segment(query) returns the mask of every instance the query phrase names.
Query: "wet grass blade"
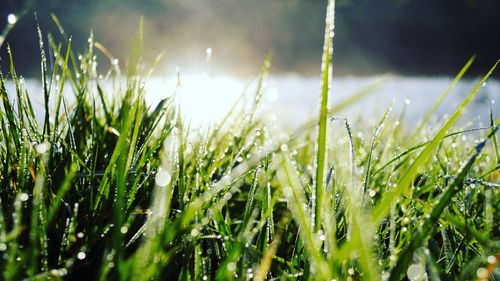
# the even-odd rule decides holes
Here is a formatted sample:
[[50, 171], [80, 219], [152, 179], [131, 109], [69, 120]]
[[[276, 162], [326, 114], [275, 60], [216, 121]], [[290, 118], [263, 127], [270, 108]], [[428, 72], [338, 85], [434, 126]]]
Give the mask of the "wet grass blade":
[[332, 70], [333, 48], [334, 24], [334, 14], [335, 0], [329, 0], [327, 9], [325, 33], [323, 50], [322, 67], [322, 75], [321, 94], [317, 138], [316, 172], [315, 181], [315, 195], [314, 230], [318, 232], [321, 228], [322, 218], [321, 219], [322, 213], [324, 186], [325, 176], [327, 147], [326, 146], [328, 114], [328, 100], [331, 84]]
[[453, 181], [446, 189], [439, 198], [437, 203], [433, 207], [419, 231], [414, 234], [408, 246], [401, 255], [396, 265], [392, 270], [390, 276], [389, 281], [400, 280], [401, 276], [407, 269], [412, 259], [414, 251], [421, 246], [428, 236], [430, 236], [436, 227], [436, 223], [435, 223], [449, 204], [450, 200], [463, 188], [465, 178], [472, 167], [476, 159], [480, 154], [486, 145], [486, 143], [497, 131], [498, 127], [496, 127], [483, 141], [476, 146], [473, 154]]
[[431, 141], [417, 157], [410, 166], [400, 178], [395, 189], [386, 191], [378, 204], [374, 210], [372, 218], [375, 222], [380, 222], [387, 214], [393, 201], [399, 196], [405, 193], [421, 166], [425, 164], [453, 124], [456, 122], [472, 99], [477, 93], [481, 87], [491, 75], [500, 61], [497, 61], [487, 74], [478, 82], [474, 88], [461, 104], [458, 107], [454, 113], [441, 128]]
[[420, 132], [423, 127], [428, 121], [452, 90], [460, 80], [467, 71], [474, 61], [476, 56], [474, 54], [467, 62], [455, 77], [453, 81], [450, 83], [448, 87], [438, 99], [434, 104], [427, 114], [425, 116], [419, 123], [413, 134], [416, 135]]

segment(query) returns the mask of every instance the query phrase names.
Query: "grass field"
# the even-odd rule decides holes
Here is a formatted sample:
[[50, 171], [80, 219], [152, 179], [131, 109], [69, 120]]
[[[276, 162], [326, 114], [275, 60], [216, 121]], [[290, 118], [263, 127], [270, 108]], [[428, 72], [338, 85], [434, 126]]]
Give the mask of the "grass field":
[[[269, 71], [270, 58], [264, 62], [257, 89], [249, 107], [236, 107], [216, 126], [203, 131], [190, 131], [171, 97], [150, 108], [144, 100], [144, 87], [152, 71], [141, 63], [142, 35], [141, 31], [124, 69], [110, 56], [109, 72], [100, 74], [96, 70], [97, 56], [111, 55], [91, 37], [86, 51], [79, 54], [72, 51], [71, 40], [63, 35], [60, 43], [51, 35], [41, 37], [41, 73], [45, 108], [42, 120], [36, 118], [30, 94], [23, 89], [23, 78], [16, 74], [14, 60], [0, 79], [1, 104], [0, 109], [0, 273], [3, 280], [276, 280], [498, 280], [500, 253], [500, 151], [497, 139], [500, 120], [496, 112], [490, 112], [489, 126], [455, 125], [463, 111], [495, 69], [497, 62], [475, 86], [459, 107], [440, 123], [428, 123], [429, 118], [473, 62], [474, 57], [468, 62], [421, 122], [412, 126], [399, 120], [403, 117], [387, 111], [375, 127], [335, 117], [335, 107], [329, 110], [328, 102], [333, 56], [333, 8], [331, 4], [327, 17], [323, 58], [321, 100], [317, 118], [294, 132], [278, 131], [256, 112], [261, 104], [262, 86]], [[4, 86], [10, 79], [15, 85], [15, 93], [7, 93]], [[103, 92], [103, 83], [113, 83], [111, 92]], [[74, 95], [71, 103], [63, 93], [67, 91]], [[354, 98], [342, 104], [347, 108]]]

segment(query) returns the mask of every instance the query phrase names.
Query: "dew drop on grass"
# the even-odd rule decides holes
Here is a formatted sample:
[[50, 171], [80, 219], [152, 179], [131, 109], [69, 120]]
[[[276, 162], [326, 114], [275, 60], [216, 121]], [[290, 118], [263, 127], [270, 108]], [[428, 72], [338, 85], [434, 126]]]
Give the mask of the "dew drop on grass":
[[123, 234], [126, 234], [128, 232], [128, 228], [125, 226], [124, 226], [120, 228], [120, 232]]
[[7, 248], [7, 245], [4, 243], [0, 243], [0, 252], [4, 252]]
[[228, 193], [225, 193], [223, 197], [225, 199], [223, 200], [229, 201], [232, 197], [232, 193], [230, 192], [226, 192]]
[[10, 25], [12, 25], [16, 23], [17, 21], [17, 16], [13, 14], [9, 14], [7, 17], [7, 20]]
[[480, 267], [476, 272], [476, 274], [479, 280], [480, 279], [484, 279], [488, 278], [488, 276], [489, 274], [487, 269], [483, 267]]
[[497, 262], [497, 258], [495, 256], [491, 255], [490, 257], [489, 255], [487, 259], [488, 263], [493, 264], [495, 264]]
[[203, 280], [207, 280], [208, 278], [205, 274], [202, 278]]
[[280, 147], [280, 150], [284, 152], [288, 150], [288, 146], [286, 144], [282, 144]]
[[169, 172], [161, 168], [160, 168], [157, 173], [155, 177], [155, 182], [159, 187], [163, 187], [167, 186], [170, 182], [171, 180], [171, 176]]
[[233, 262], [229, 263], [228, 262], [227, 268], [230, 272], [234, 272], [236, 269], [236, 264]]
[[82, 260], [86, 258], [86, 254], [84, 252], [80, 252], [77, 254], [77, 258], [80, 260]]
[[78, 232], [76, 235], [77, 237], [81, 239], [82, 238], [84, 237], [84, 233], [82, 232]]
[[376, 191], [371, 189], [369, 191], [369, 195], [370, 197], [374, 197], [376, 195]]
[[19, 196], [19, 200], [23, 202], [25, 202], [29, 199], [29, 195], [25, 193], [21, 193]]
[[409, 266], [407, 272], [407, 276], [410, 281], [416, 281], [427, 280], [427, 278], [425, 270], [423, 266], [419, 264], [413, 264]]

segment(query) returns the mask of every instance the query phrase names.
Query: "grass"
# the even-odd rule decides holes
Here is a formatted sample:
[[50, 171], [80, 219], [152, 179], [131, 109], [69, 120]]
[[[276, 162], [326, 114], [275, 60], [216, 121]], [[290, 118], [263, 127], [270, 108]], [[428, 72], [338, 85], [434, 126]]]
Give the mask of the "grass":
[[[50, 33], [45, 39], [40, 31], [42, 57], [41, 69], [44, 101], [43, 119], [37, 119], [30, 96], [10, 57], [10, 69], [0, 77], [0, 121], [1, 131], [0, 154], [0, 270], [2, 280], [79, 280], [274, 280], [401, 280], [494, 280], [499, 277], [500, 241], [499, 227], [500, 167], [497, 138], [500, 121], [491, 111], [489, 127], [458, 127], [456, 122], [499, 62], [477, 83], [451, 117], [442, 124], [429, 124], [429, 118], [474, 60], [470, 59], [423, 121], [415, 129], [388, 111], [373, 128], [367, 123], [350, 124], [349, 120], [333, 118], [337, 108], [328, 109], [328, 94], [331, 84], [333, 13], [333, 0], [327, 17], [319, 119], [284, 137], [255, 112], [261, 103], [261, 85], [256, 91], [254, 102], [249, 109], [236, 107], [216, 126], [203, 132], [192, 132], [169, 97], [152, 107], [146, 105], [144, 85], [151, 72], [141, 64], [142, 30], [138, 35], [126, 69], [126, 80], [121, 79], [119, 66], [107, 50], [90, 36], [88, 48], [80, 54], [75, 53], [57, 20], [63, 38], [59, 44]], [[98, 52], [95, 45], [111, 59], [109, 70], [101, 79], [96, 70]], [[364, 90], [336, 106], [344, 109], [366, 94]], [[262, 86], [269, 70], [269, 59], [265, 61], [259, 82]], [[9, 80], [15, 85], [15, 93], [7, 93], [5, 86]], [[115, 86], [106, 93], [103, 84]], [[371, 136], [367, 142], [361, 135]]]

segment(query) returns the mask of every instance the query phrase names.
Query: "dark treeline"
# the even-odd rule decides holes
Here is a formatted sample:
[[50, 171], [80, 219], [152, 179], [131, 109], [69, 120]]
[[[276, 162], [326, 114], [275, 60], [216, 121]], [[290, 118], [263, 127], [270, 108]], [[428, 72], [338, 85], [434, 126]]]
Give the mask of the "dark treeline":
[[[96, 39], [108, 48], [118, 58], [125, 58], [130, 47], [131, 37], [137, 29], [140, 16], [145, 15], [145, 60], [151, 60], [162, 51], [166, 52], [165, 67], [171, 69], [177, 64], [189, 70], [204, 61], [205, 49], [210, 46], [214, 51], [215, 64], [226, 71], [237, 74], [255, 74], [267, 51], [273, 50], [273, 72], [298, 72], [310, 75], [319, 72], [326, 1], [286, 0], [273, 1], [263, 0], [244, 1], [224, 0], [180, 0], [176, 1], [156, 0], [141, 1], [127, 0], [76, 0], [72, 1], [54, 0], [22, 1], [16, 0], [0, 1], [0, 31], [7, 25], [7, 14], [27, 12], [11, 31], [6, 40], [14, 51], [17, 70], [27, 76], [37, 74], [39, 57], [34, 11], [44, 32], [58, 33], [50, 17], [51, 11], [58, 16], [68, 34], [72, 34], [75, 48], [84, 48], [90, 29], [94, 31]], [[477, 54], [478, 58], [472, 73], [482, 72], [497, 60], [500, 54], [500, 0], [438, 0], [434, 1], [404, 0], [338, 0], [336, 12], [335, 65], [338, 74], [369, 74], [385, 72], [394, 72], [409, 75], [450, 75], [456, 72], [472, 54]], [[5, 43], [0, 53], [3, 70], [6, 67]]]

